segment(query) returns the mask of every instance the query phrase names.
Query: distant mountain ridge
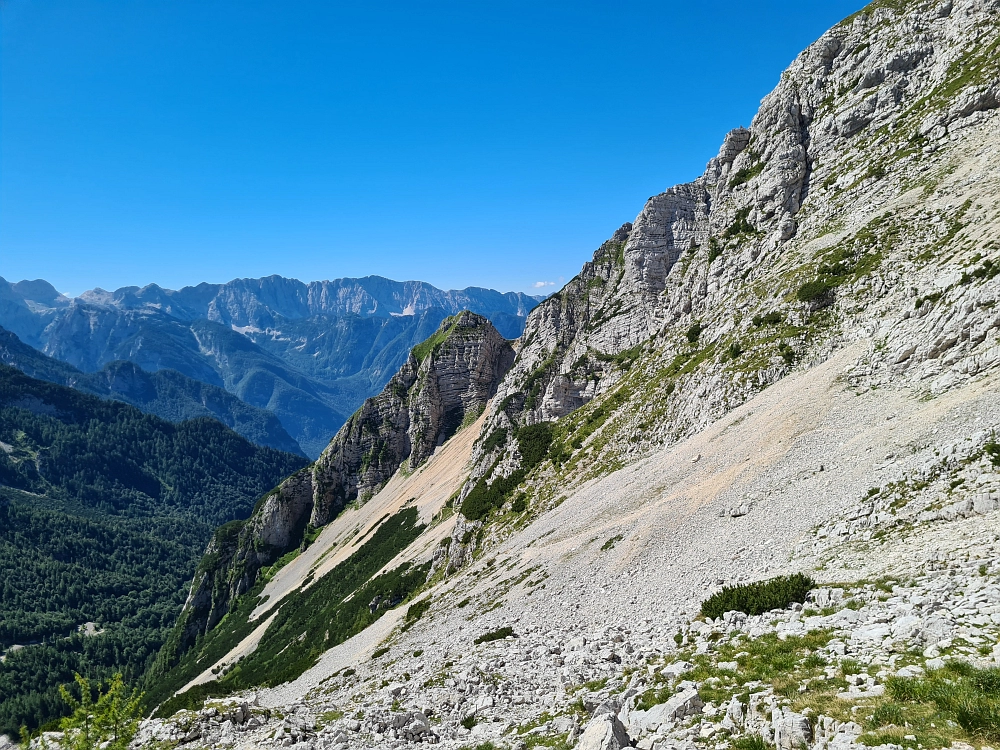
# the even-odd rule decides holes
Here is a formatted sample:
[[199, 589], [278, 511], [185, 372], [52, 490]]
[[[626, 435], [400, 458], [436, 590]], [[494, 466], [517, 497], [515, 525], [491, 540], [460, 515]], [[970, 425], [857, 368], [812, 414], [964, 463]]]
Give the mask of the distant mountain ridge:
[[[124, 287], [113, 292], [96, 289], [83, 293], [78, 299], [91, 304], [131, 309], [155, 308], [180, 319], [191, 320], [203, 318], [238, 328], [266, 329], [280, 318], [295, 320], [319, 315], [330, 316], [357, 315], [363, 317], [384, 317], [411, 315], [437, 306], [453, 314], [466, 308], [487, 315], [492, 314], [524, 318], [543, 298], [512, 292], [504, 293], [477, 287], [446, 291], [420, 281], [399, 282], [376, 276], [305, 282], [273, 275], [257, 279], [236, 279], [224, 284], [203, 284], [174, 291], [151, 284], [144, 287]], [[504, 334], [509, 338], [516, 338], [511, 329]]]
[[209, 417], [216, 419], [257, 445], [304, 456], [301, 449], [282, 426], [274, 414], [248, 404], [221, 388], [192, 379], [174, 370], [161, 370], [154, 373], [147, 372], [132, 362], [114, 361], [93, 373], [84, 373], [72, 365], [47, 356], [20, 341], [14, 334], [0, 327], [0, 362], [17, 368], [30, 377], [70, 387], [82, 392], [124, 402], [151, 414], [175, 423], [194, 418]]
[[419, 281], [398, 282], [376, 276], [307, 283], [274, 275], [259, 279], [239, 279], [223, 284], [201, 284], [172, 291], [158, 286], [126, 287], [111, 292], [95, 288], [72, 300], [43, 280], [10, 283], [0, 277], [0, 325], [15, 333], [24, 343], [87, 372], [96, 372], [113, 361], [129, 361], [150, 372], [172, 369], [190, 378], [225, 389], [252, 406], [270, 411], [309, 456], [316, 457], [345, 420], [366, 398], [378, 392], [406, 360], [409, 349], [432, 334], [446, 317], [466, 309], [488, 318], [506, 339], [520, 336], [527, 314], [541, 299], [521, 293], [503, 293], [478, 287], [448, 292]]

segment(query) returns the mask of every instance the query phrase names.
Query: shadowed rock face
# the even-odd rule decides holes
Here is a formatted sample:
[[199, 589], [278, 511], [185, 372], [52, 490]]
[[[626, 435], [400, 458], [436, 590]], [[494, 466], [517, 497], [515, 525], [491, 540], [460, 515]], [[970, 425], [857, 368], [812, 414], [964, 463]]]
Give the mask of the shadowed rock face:
[[209, 546], [205, 556], [218, 562], [196, 576], [186, 607], [188, 611], [183, 648], [199, 633], [211, 629], [226, 613], [232, 600], [252, 587], [259, 571], [302, 542], [307, 527], [317, 528], [331, 521], [348, 502], [368, 499], [380, 489], [404, 463], [412, 470], [423, 463], [468, 420], [481, 413], [516, 357], [512, 347], [485, 317], [465, 311], [445, 320], [432, 338], [412, 351], [404, 365], [378, 396], [369, 399], [351, 416], [313, 465], [289, 477], [263, 500], [238, 534], [220, 532]]

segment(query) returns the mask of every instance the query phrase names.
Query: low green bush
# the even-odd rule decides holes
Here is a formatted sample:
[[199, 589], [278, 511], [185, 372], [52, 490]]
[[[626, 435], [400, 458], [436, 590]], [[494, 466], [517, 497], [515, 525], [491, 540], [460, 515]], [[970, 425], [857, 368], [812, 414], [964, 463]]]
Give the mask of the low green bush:
[[488, 632], [474, 639], [474, 643], [477, 645], [498, 640], [504, 639], [507, 637], [515, 635], [513, 629], [509, 626], [505, 626], [496, 630]]
[[830, 283], [824, 279], [815, 279], [801, 285], [795, 295], [800, 302], [810, 302], [824, 297], [831, 291], [832, 287]]
[[809, 590], [815, 587], [815, 582], [809, 577], [803, 574], [794, 574], [790, 576], [781, 576], [765, 581], [726, 587], [703, 602], [701, 608], [701, 613], [706, 617], [716, 618], [728, 611], [740, 611], [750, 615], [759, 615], [774, 609], [782, 609], [794, 602], [804, 602]]
[[431, 605], [431, 598], [428, 597], [409, 606], [406, 613], [405, 618], [406, 623], [412, 623], [421, 618], [429, 609]]
[[778, 325], [784, 321], [784, 316], [779, 311], [771, 311], [763, 315], [755, 315], [752, 320], [755, 327], [760, 328], [760, 327]]
[[984, 451], [988, 455], [993, 466], [1000, 467], [1000, 443], [997, 443], [995, 439], [991, 439], [991, 441], [987, 442], [984, 447]]
[[548, 455], [553, 443], [553, 424], [547, 422], [520, 427], [516, 437], [521, 458], [520, 467], [506, 477], [502, 477], [488, 484], [485, 478], [492, 473], [492, 469], [481, 478], [463, 502], [461, 508], [462, 513], [468, 520], [481, 520], [504, 504], [507, 499], [526, 477], [530, 471], [543, 461]]

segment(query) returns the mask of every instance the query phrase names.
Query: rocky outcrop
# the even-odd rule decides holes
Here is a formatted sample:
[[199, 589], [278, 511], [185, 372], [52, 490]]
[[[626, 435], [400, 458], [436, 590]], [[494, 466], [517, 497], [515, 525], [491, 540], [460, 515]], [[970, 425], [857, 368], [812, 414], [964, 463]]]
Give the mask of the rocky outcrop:
[[377, 492], [403, 464], [411, 471], [422, 464], [465, 423], [480, 415], [515, 358], [514, 350], [486, 318], [466, 311], [445, 320], [435, 334], [411, 352], [408, 361], [377, 396], [369, 399], [347, 421], [313, 465], [294, 474], [262, 499], [247, 522], [222, 528], [211, 542], [193, 583], [183, 617], [182, 649], [199, 634], [211, 629], [226, 614], [235, 598], [252, 588], [261, 568], [272, 564], [281, 556], [303, 544], [307, 529], [317, 529], [330, 522], [349, 502], [363, 502]]
[[[593, 449], [584, 464], [614, 467], [699, 430], [800, 365], [819, 361], [850, 340], [874, 341], [869, 361], [853, 375], [855, 382], [875, 385], [892, 381], [903, 371], [914, 385], [926, 381], [934, 394], [1000, 363], [996, 314], [995, 218], [980, 182], [996, 152], [987, 135], [998, 105], [1000, 31], [995, 22], [995, 2], [966, 0], [904, 8], [878, 2], [829, 31], [796, 59], [761, 105], [749, 128], [733, 129], [699, 178], [650, 198], [634, 222], [623, 225], [572, 281], [529, 314], [517, 360], [502, 384], [482, 435], [506, 434], [505, 445], [482, 439], [463, 498], [482, 480], [514, 475], [520, 464], [515, 437], [520, 426], [563, 419], [597, 401], [579, 420], [595, 427], [568, 424], [556, 463], [565, 463], [575, 451]], [[967, 159], [983, 160], [925, 207], [916, 198], [902, 199], [918, 184], [928, 191]], [[604, 423], [614, 423], [618, 438], [587, 442]], [[976, 142], [962, 154], [960, 143], [971, 132]], [[942, 273], [937, 263], [951, 258], [953, 269]]]

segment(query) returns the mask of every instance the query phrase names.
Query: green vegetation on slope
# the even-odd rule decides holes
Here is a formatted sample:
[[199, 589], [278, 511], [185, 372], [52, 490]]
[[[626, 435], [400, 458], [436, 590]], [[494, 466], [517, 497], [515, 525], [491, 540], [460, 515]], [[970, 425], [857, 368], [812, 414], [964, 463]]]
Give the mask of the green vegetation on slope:
[[415, 346], [411, 350], [413, 355], [419, 362], [423, 362], [427, 356], [437, 351], [454, 331], [458, 321], [458, 316], [453, 316], [444, 320], [438, 330], [428, 338]]
[[248, 616], [257, 604], [261, 586], [240, 599], [236, 609], [182, 658], [175, 668], [166, 673], [154, 667], [147, 680], [148, 702], [151, 707], [163, 700], [157, 715], [168, 716], [182, 708], [193, 706], [209, 695], [224, 695], [236, 690], [263, 685], [273, 686], [296, 678], [315, 663], [326, 650], [346, 640], [378, 619], [388, 610], [405, 601], [426, 582], [429, 565], [413, 566], [406, 564], [375, 577], [376, 573], [419, 536], [425, 527], [418, 523], [417, 509], [410, 507], [399, 512], [380, 525], [376, 532], [346, 560], [306, 589], [286, 599], [255, 650], [217, 680], [199, 686], [171, 699], [171, 694], [221, 658], [264, 618], [249, 624]]
[[[942, 728], [957, 725], [971, 738], [980, 742], [1000, 742], [1000, 668], [977, 669], [966, 662], [954, 660], [946, 663], [942, 669], [932, 670], [924, 677], [911, 678], [889, 677], [886, 681], [887, 699], [878, 706], [867, 722], [870, 732], [860, 738], [867, 745], [891, 743], [913, 746], [916, 742], [929, 747], [950, 745], [953, 738], [943, 734]], [[904, 735], [909, 735], [916, 740], [909, 743]]]
[[[306, 462], [300, 457], [254, 446], [214, 420], [202, 419], [175, 425], [126, 405], [81, 394], [71, 389], [30, 378], [12, 368], [0, 366], [0, 579], [0, 648], [28, 646], [8, 652], [0, 667], [0, 732], [16, 732], [22, 723], [35, 728], [58, 717], [65, 709], [57, 689], [77, 672], [98, 680], [120, 671], [129, 683], [139, 679], [170, 631], [199, 556], [217, 524], [247, 516], [257, 496]], [[86, 622], [96, 623], [91, 636], [77, 631]]]
[[477, 483], [461, 505], [461, 513], [470, 520], [480, 520], [493, 511], [501, 507], [516, 487], [527, 477], [528, 473], [547, 457], [552, 443], [554, 426], [550, 422], [521, 427], [517, 434], [518, 449], [521, 454], [521, 465], [507, 477], [499, 478], [488, 484], [487, 479], [492, 473], [492, 468]]
[[701, 612], [705, 617], [717, 618], [728, 611], [739, 611], [751, 615], [759, 615], [774, 609], [783, 609], [793, 602], [804, 602], [809, 590], [816, 585], [812, 579], [802, 574], [798, 573], [790, 576], [781, 576], [765, 581], [726, 587], [710, 597], [702, 603]]

